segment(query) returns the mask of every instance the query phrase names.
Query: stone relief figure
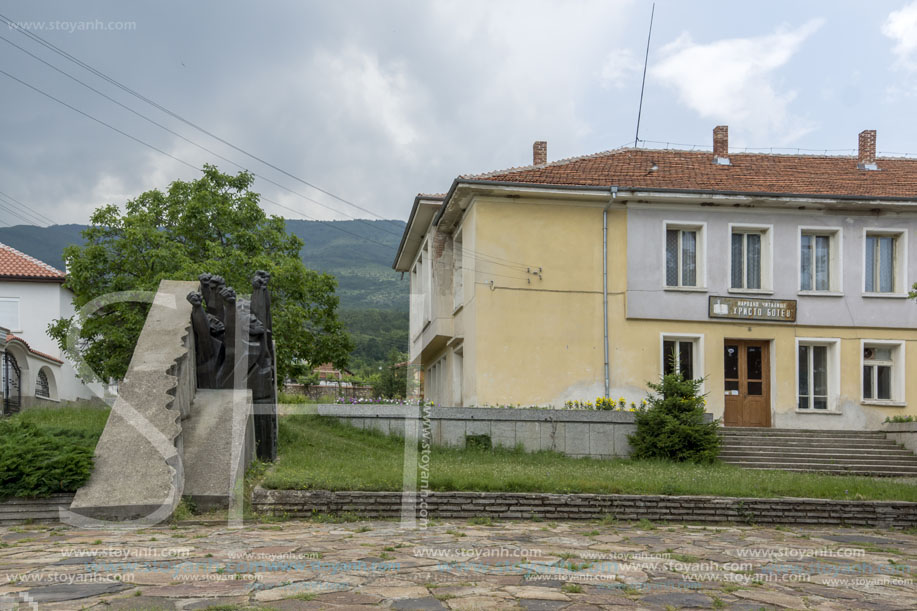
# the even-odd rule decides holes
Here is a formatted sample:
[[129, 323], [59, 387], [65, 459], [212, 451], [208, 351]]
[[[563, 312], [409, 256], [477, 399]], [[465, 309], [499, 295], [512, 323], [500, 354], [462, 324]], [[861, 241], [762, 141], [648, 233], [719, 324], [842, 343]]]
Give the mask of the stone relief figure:
[[276, 457], [277, 434], [276, 399], [276, 377], [271, 322], [269, 283], [270, 274], [259, 270], [252, 279], [252, 297], [250, 301], [238, 297], [233, 289], [227, 286], [222, 277], [206, 273], [200, 275], [200, 292], [192, 292], [186, 297], [192, 305], [191, 322], [196, 344], [197, 387], [203, 389], [230, 389], [238, 387], [251, 389], [255, 406], [254, 425], [258, 459], [273, 461]]
[[220, 359], [221, 343], [212, 333], [212, 327], [202, 306], [203, 298], [200, 292], [192, 292], [188, 294], [187, 299], [192, 305], [191, 321], [195, 340], [197, 384], [198, 388], [214, 388], [216, 384], [217, 367]]

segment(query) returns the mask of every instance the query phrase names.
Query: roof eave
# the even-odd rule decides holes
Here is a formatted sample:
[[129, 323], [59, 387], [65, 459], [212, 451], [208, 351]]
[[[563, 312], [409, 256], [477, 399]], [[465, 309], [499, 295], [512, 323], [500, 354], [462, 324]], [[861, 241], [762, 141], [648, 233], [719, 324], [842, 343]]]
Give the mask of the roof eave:
[[407, 266], [401, 261], [405, 255], [405, 248], [409, 238], [414, 231], [415, 224], [418, 218], [418, 213], [423, 203], [429, 203], [435, 205], [441, 205], [442, 198], [434, 196], [428, 196], [420, 194], [415, 197], [414, 202], [399, 245], [392, 266], [395, 271], [408, 271]]

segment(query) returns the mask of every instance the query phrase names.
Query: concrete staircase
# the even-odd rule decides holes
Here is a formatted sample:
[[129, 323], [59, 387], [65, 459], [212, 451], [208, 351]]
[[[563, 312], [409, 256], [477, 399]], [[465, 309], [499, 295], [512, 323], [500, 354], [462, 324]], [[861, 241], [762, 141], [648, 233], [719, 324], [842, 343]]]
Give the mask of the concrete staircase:
[[838, 474], [917, 478], [917, 455], [885, 437], [885, 433], [876, 431], [837, 431], [763, 428], [753, 427], [721, 427], [720, 432], [723, 442], [720, 457], [724, 462], [749, 469], [773, 469]]

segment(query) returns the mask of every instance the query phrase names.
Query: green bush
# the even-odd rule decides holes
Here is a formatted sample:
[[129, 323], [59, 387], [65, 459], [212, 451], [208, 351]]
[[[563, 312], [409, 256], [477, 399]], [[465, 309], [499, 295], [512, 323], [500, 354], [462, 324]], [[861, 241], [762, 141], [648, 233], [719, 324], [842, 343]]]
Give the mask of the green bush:
[[704, 422], [705, 399], [699, 392], [702, 381], [686, 379], [679, 373], [664, 375], [659, 384], [648, 383], [653, 392], [648, 397], [649, 407], [636, 412], [636, 432], [628, 437], [632, 450], [632, 457], [640, 459], [656, 458], [681, 462], [710, 463], [717, 459], [720, 447], [720, 439], [717, 433], [718, 421]]
[[52, 430], [44, 429], [31, 422], [16, 418], [0, 421], [0, 498], [13, 496], [32, 497], [48, 496], [55, 493], [75, 491], [87, 481], [93, 468], [93, 458], [94, 436], [89, 432], [62, 429]]

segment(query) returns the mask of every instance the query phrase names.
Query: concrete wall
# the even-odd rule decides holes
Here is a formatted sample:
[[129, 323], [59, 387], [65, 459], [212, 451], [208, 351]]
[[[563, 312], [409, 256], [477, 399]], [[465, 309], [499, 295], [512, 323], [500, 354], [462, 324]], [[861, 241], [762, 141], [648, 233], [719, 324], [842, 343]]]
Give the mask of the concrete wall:
[[438, 407], [421, 409], [415, 406], [357, 405], [318, 405], [319, 415], [333, 416], [358, 428], [376, 430], [388, 434], [404, 435], [405, 419], [429, 416], [433, 445], [464, 447], [467, 435], [488, 435], [495, 446], [513, 448], [519, 445], [529, 452], [545, 450], [560, 452], [569, 456], [603, 458], [628, 456], [631, 450], [626, 436], [635, 431], [634, 414], [629, 412], [606, 411]]
[[886, 433], [886, 437], [917, 453], [917, 422], [911, 422], [907, 423], [887, 423], [883, 425], [882, 430]]

